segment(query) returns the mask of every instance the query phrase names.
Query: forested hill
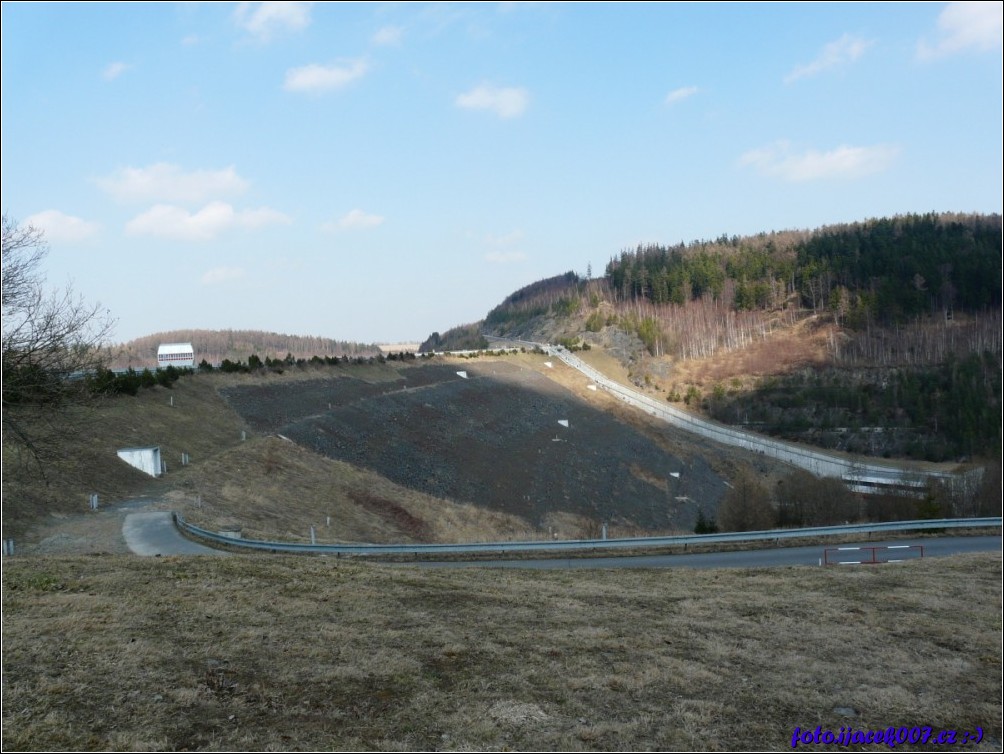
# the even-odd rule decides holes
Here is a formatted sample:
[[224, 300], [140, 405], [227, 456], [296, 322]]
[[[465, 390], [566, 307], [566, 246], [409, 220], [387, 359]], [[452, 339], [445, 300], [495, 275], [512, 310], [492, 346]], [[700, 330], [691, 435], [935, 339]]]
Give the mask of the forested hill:
[[870, 324], [892, 324], [937, 311], [950, 315], [956, 309], [973, 313], [1001, 308], [1002, 231], [1001, 216], [939, 214], [932, 213], [827, 227], [811, 232], [764, 233], [753, 237], [734, 237], [674, 246], [642, 246], [614, 257], [606, 267], [606, 279], [613, 294], [620, 299], [679, 304], [709, 296], [739, 310], [772, 309], [786, 304], [833, 312], [842, 323], [854, 328]]
[[363, 344], [320, 337], [298, 336], [251, 330], [174, 330], [137, 338], [113, 349], [112, 367], [131, 367], [139, 368], [155, 366], [158, 346], [164, 343], [192, 342], [198, 362], [204, 359], [211, 364], [219, 363], [226, 359], [233, 361], [244, 361], [251, 353], [262, 357], [283, 358], [290, 354], [297, 359], [308, 359], [314, 356], [367, 356], [379, 354], [379, 347], [373, 344]]

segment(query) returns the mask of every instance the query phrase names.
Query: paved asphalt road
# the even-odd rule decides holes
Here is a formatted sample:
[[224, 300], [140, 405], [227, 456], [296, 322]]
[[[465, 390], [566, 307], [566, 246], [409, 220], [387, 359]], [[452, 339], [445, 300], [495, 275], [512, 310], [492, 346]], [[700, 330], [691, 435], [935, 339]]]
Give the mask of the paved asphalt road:
[[[920, 557], [920, 550], [913, 546], [923, 546], [923, 557], [935, 557], [974, 552], [1002, 552], [1002, 537], [996, 536], [919, 538], [850, 544], [835, 545], [830, 548], [823, 546], [807, 546], [713, 553], [594, 558], [562, 558], [512, 561], [450, 562], [419, 562], [411, 564], [434, 568], [467, 567], [548, 569], [629, 568], [663, 568], [680, 567], [703, 568], [749, 568], [806, 565], [820, 566], [825, 550], [830, 549], [826, 560], [846, 563], [842, 567], [850, 567], [854, 561], [878, 561], [905, 560]], [[896, 549], [873, 549], [895, 545]], [[861, 550], [848, 549], [854, 547], [866, 548]]]
[[171, 512], [138, 512], [127, 515], [123, 524], [123, 535], [127, 545], [132, 552], [141, 556], [174, 555], [221, 555], [228, 554], [223, 551], [201, 545], [183, 537], [174, 525]]
[[[560, 569], [605, 568], [657, 568], [680, 567], [707, 568], [746, 568], [803, 565], [820, 565], [827, 549], [826, 560], [849, 567], [856, 562], [904, 560], [920, 557], [920, 546], [924, 557], [934, 557], [973, 552], [1002, 552], [1002, 537], [996, 536], [919, 538], [848, 544], [827, 548], [823, 546], [795, 547], [713, 553], [593, 558], [562, 558], [502, 561], [452, 562], [417, 562], [408, 564], [431, 568], [479, 567], [488, 568]], [[223, 551], [204, 546], [183, 537], [175, 527], [170, 512], [138, 512], [127, 515], [123, 525], [123, 535], [130, 550], [140, 556], [173, 555], [226, 555]]]

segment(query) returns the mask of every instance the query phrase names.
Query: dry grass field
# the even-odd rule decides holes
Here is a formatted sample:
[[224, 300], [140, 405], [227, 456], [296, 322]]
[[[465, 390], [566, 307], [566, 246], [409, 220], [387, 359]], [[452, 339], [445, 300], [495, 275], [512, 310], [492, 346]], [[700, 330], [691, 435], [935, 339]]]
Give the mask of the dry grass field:
[[454, 571], [348, 563], [327, 557], [140, 558], [110, 556], [6, 559], [3, 570], [3, 750], [790, 750], [793, 729], [920, 727], [984, 732], [982, 743], [964, 749], [990, 751], [1001, 749], [1001, 557], [978, 555], [869, 568], [708, 571], [689, 570], [529, 572], [469, 569]]

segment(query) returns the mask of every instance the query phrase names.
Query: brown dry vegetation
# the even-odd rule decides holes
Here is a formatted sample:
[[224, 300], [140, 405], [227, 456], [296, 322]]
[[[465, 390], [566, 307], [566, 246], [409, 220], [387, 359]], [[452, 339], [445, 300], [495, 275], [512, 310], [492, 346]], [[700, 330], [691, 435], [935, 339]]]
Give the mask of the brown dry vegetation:
[[322, 558], [258, 557], [135, 559], [121, 556], [7, 559], [3, 571], [4, 658], [3, 750], [789, 750], [793, 728], [871, 729], [908, 725], [985, 732], [978, 750], [1001, 750], [1001, 556], [975, 555], [873, 568], [706, 571], [689, 570], [529, 572], [471, 569], [452, 571], [364, 565]]
[[213, 530], [232, 522], [240, 522], [243, 537], [271, 540], [309, 541], [309, 528], [314, 525], [318, 542], [437, 542], [524, 539], [538, 538], [541, 534], [517, 517], [437, 498], [398, 485], [373, 472], [336, 460], [328, 459], [276, 436], [253, 439], [194, 468], [184, 484], [185, 496], [176, 502], [188, 522]]
[[717, 383], [731, 385], [733, 380], [738, 380], [743, 387], [750, 387], [758, 378], [789, 373], [807, 366], [820, 366], [829, 362], [828, 350], [830, 342], [837, 334], [834, 325], [814, 318], [801, 320], [789, 328], [772, 333], [763, 339], [752, 342], [744, 349], [719, 352], [710, 357], [684, 360], [674, 364], [671, 378], [665, 387], [674, 389], [682, 394], [688, 385], [695, 385], [707, 392]]
[[[44, 460], [44, 478], [39, 477], [34, 466], [18, 468], [16, 454], [5, 445], [3, 457], [3, 529], [5, 538], [23, 537], [34, 523], [48, 516], [80, 513], [86, 510], [90, 493], [97, 493], [103, 504], [132, 497], [159, 496], [170, 490], [175, 479], [186, 474], [180, 468], [181, 452], [188, 452], [195, 464], [240, 442], [242, 423], [217, 395], [212, 377], [195, 375], [178, 381], [170, 390], [159, 387], [142, 391], [135, 397], [126, 396], [107, 399], [92, 408], [78, 410], [82, 417], [68, 422], [60, 454]], [[119, 448], [158, 445], [172, 475], [156, 481], [118, 459], [116, 452]], [[82, 426], [81, 432], [69, 432], [73, 426]]]

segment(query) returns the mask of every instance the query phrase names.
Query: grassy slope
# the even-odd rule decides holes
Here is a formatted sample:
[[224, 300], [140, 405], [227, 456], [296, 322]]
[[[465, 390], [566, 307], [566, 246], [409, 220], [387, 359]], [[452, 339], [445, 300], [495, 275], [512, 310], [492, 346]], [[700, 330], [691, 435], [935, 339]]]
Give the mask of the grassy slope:
[[[180, 380], [170, 389], [158, 388], [108, 400], [87, 413], [83, 432], [66, 436], [62, 459], [47, 466], [47, 482], [31, 477], [21, 481], [4, 469], [3, 537], [16, 539], [28, 547], [51, 533], [53, 519], [86, 512], [89, 494], [96, 491], [104, 505], [132, 498], [161, 499], [194, 523], [211, 527], [239, 519], [248, 537], [306, 540], [313, 525], [322, 541], [460, 541], [531, 538], [543, 536], [520, 518], [435, 498], [398, 486], [377, 474], [329, 459], [273, 437], [256, 437], [218, 395], [218, 387], [253, 380], [292, 381], [344, 374], [372, 382], [397, 379], [390, 365], [290, 370], [281, 376], [195, 375]], [[117, 448], [159, 444], [170, 473], [156, 481], [116, 458]], [[89, 551], [115, 551], [112, 545], [97, 542]], [[190, 454], [191, 466], [180, 467], [181, 452]]]
[[103, 503], [148, 494], [161, 494], [170, 488], [174, 475], [158, 482], [117, 458], [116, 450], [127, 447], [159, 445], [170, 472], [180, 471], [181, 452], [188, 452], [194, 463], [240, 443], [241, 422], [219, 398], [210, 378], [198, 375], [178, 381], [171, 389], [157, 388], [139, 391], [139, 395], [110, 398], [87, 410], [78, 410], [69, 421], [59, 457], [46, 459], [44, 481], [33, 474], [14, 474], [14, 453], [4, 452], [3, 526], [5, 537], [20, 536], [42, 513], [65, 514], [86, 511], [89, 494], [96, 492]]
[[983, 555], [871, 568], [722, 571], [675, 570], [583, 572], [450, 571], [353, 564], [324, 558], [256, 557], [138, 559], [119, 556], [8, 560], [3, 570], [4, 660], [3, 749], [309, 750], [346, 749], [684, 750], [789, 749], [793, 728], [872, 729], [903, 725], [985, 731], [981, 750], [999, 750], [1001, 743], [1001, 558]]

